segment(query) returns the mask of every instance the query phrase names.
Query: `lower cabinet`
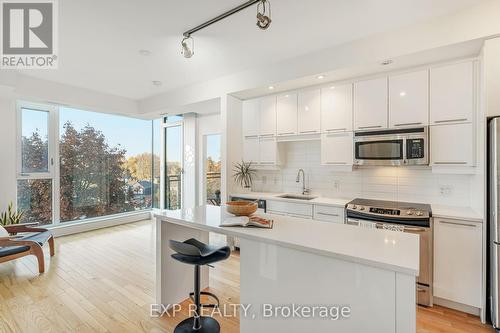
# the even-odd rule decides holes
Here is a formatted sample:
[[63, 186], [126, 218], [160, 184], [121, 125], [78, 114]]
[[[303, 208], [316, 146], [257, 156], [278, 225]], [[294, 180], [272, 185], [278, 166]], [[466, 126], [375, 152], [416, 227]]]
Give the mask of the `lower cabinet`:
[[322, 134], [321, 141], [321, 165], [353, 165], [353, 132], [338, 132], [336, 133], [326, 133]]
[[473, 222], [462, 220], [443, 219], [435, 218], [434, 221], [434, 296], [451, 301], [478, 308], [482, 307], [481, 306], [482, 264], [482, 223]]
[[314, 209], [313, 219], [319, 221], [337, 223], [341, 224], [344, 223], [344, 208], [340, 207], [326, 206], [318, 205], [314, 205], [313, 211]]

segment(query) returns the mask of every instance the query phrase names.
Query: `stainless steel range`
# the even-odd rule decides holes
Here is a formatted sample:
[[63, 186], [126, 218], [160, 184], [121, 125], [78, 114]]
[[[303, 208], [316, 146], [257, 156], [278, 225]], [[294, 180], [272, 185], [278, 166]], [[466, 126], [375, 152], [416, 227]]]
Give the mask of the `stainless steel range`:
[[362, 199], [355, 199], [346, 205], [346, 224], [354, 225], [364, 227], [412, 233], [420, 235], [420, 272], [417, 278], [417, 303], [426, 306], [433, 306], [432, 288], [433, 282], [432, 278], [433, 274], [433, 239], [432, 214], [430, 205], [424, 204]]

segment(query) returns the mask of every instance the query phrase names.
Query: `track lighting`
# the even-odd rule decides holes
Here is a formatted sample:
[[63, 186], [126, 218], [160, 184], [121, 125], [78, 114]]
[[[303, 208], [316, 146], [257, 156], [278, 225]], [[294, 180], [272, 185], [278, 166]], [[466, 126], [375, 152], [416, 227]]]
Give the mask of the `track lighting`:
[[201, 24], [196, 27], [189, 30], [183, 33], [184, 37], [181, 42], [182, 49], [181, 54], [186, 58], [191, 58], [194, 54], [194, 41], [192, 37], [192, 34], [213, 24], [234, 14], [255, 4], [257, 4], [257, 21], [256, 25], [261, 29], [264, 30], [268, 29], [272, 21], [271, 18], [271, 6], [269, 0], [250, 0], [224, 13]]
[[192, 37], [191, 36], [187, 36], [185, 37], [184, 37], [181, 43], [182, 49], [181, 54], [186, 58], [191, 58], [194, 54], [194, 41]]

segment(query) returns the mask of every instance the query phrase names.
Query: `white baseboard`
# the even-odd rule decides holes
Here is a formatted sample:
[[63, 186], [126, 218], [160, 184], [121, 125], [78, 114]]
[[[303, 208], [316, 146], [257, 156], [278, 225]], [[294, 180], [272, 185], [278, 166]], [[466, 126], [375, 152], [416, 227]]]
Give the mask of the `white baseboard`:
[[65, 225], [64, 223], [51, 227], [47, 228], [53, 233], [54, 237], [59, 237], [93, 230], [110, 227], [118, 225], [130, 223], [153, 218], [152, 217], [152, 211], [146, 211], [144, 212], [136, 212], [128, 214], [124, 214], [112, 216], [105, 217], [77, 223], [69, 223]]
[[451, 301], [437, 297], [433, 297], [433, 303], [437, 305], [438, 305], [466, 313], [477, 316], [480, 316], [481, 309], [467, 305]]

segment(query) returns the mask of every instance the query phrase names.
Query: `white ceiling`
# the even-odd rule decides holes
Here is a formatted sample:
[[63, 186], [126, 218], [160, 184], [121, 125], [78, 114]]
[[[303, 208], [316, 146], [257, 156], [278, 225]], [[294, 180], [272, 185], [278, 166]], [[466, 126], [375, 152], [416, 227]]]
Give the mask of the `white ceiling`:
[[[189, 60], [180, 56], [180, 43], [182, 32], [235, 6], [244, 2], [243, 0], [186, 0], [180, 1], [160, 0], [135, 1], [131, 0], [60, 0], [59, 17], [59, 70], [31, 70], [22, 72], [27, 75], [134, 99], [141, 99], [173, 89], [316, 51], [381, 32], [395, 29], [449, 13], [486, 1], [480, 0], [271, 0], [273, 23], [268, 31], [260, 31], [255, 25], [256, 8], [252, 7], [195, 34], [195, 56]], [[151, 56], [143, 56], [138, 53], [142, 48], [152, 51]], [[163, 81], [159, 87], [152, 84], [153, 80]]]

